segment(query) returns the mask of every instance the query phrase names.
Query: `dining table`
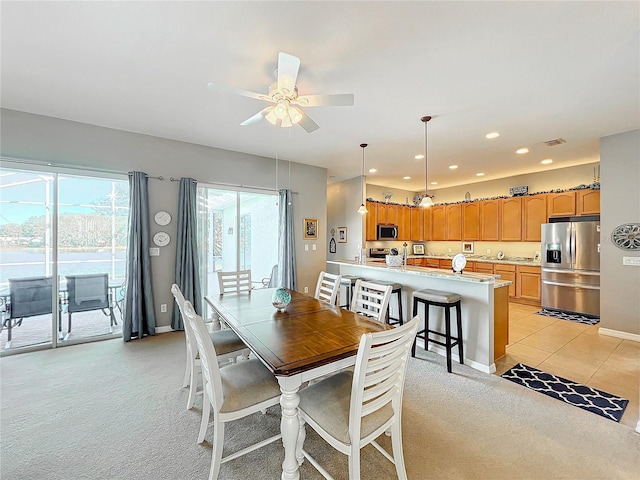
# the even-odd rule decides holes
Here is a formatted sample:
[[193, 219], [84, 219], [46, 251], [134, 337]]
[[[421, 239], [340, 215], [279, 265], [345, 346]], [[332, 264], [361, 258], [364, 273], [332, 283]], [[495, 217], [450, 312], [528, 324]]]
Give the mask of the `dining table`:
[[298, 416], [299, 390], [304, 383], [354, 365], [362, 334], [382, 331], [392, 327], [367, 317], [318, 300], [310, 296], [290, 290], [291, 302], [282, 310], [277, 310], [272, 303], [273, 288], [251, 290], [247, 293], [204, 296], [213, 311], [213, 317], [232, 329], [245, 343], [256, 357], [275, 375], [281, 389], [281, 429], [284, 454], [281, 479], [286, 480], [299, 480], [299, 467], [304, 461], [302, 450], [305, 437], [304, 427]]

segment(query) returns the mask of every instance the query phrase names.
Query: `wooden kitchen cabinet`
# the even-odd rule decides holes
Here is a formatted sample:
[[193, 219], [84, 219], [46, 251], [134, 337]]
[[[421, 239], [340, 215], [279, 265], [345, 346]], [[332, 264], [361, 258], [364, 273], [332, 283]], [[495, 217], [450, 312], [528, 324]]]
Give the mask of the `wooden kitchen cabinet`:
[[485, 262], [475, 262], [475, 272], [479, 273], [488, 274], [494, 274], [494, 265], [493, 263]]
[[480, 202], [471, 202], [469, 203], [462, 204], [462, 240], [468, 241], [473, 240], [480, 240]]
[[366, 207], [368, 211], [366, 215], [366, 241], [377, 241], [377, 203], [366, 201]]
[[499, 241], [500, 229], [500, 201], [497, 199], [493, 200], [485, 200], [480, 203], [480, 240], [485, 241]]
[[583, 215], [600, 214], [600, 190], [595, 190], [588, 189], [584, 190], [576, 190], [576, 211], [577, 215]]
[[411, 222], [411, 230], [410, 241], [424, 241], [424, 218], [423, 209], [419, 207], [415, 207], [410, 209]]
[[423, 238], [426, 242], [432, 240], [432, 208], [420, 208], [423, 212]]
[[411, 207], [404, 205], [400, 205], [402, 206], [398, 206], [398, 240], [403, 241], [412, 240], [411, 235]]
[[462, 204], [450, 204], [446, 206], [446, 239], [451, 241], [455, 240], [459, 241], [462, 240]]
[[447, 239], [446, 230], [447, 225], [446, 220], [446, 205], [435, 205], [430, 207], [432, 215], [432, 231], [431, 240], [436, 241], [443, 241]]
[[398, 225], [398, 205], [393, 204], [377, 203], [377, 223], [381, 224]]
[[522, 197], [522, 208], [523, 212], [522, 227], [522, 241], [535, 242], [541, 241], [541, 225], [547, 222], [547, 207], [546, 194], [535, 195]]
[[501, 222], [500, 227], [500, 240], [505, 241], [522, 241], [522, 197], [509, 197], [511, 198], [500, 199]]
[[547, 194], [547, 203], [548, 217], [576, 215], [576, 191], [564, 191], [566, 192], [554, 193]]
[[440, 259], [439, 262], [439, 268], [442, 269], [447, 269], [452, 270], [452, 260], [450, 259]]
[[510, 298], [514, 298], [517, 296], [516, 281], [516, 266], [509, 264], [499, 264], [495, 263], [493, 267], [494, 269], [494, 273], [500, 275], [501, 279], [510, 281], [513, 283], [508, 286], [508, 294]]
[[427, 258], [423, 259], [425, 260], [424, 266], [431, 268], [440, 268], [440, 263], [439, 259], [433, 258]]
[[519, 302], [535, 305], [540, 305], [541, 299], [541, 274], [540, 267], [536, 266], [530, 266], [518, 265], [516, 268], [516, 297]]

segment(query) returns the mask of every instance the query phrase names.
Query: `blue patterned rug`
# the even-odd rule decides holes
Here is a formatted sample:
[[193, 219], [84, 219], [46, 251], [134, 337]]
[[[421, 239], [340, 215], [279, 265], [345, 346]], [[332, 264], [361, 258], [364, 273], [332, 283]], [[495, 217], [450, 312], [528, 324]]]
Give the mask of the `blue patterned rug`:
[[593, 315], [587, 315], [576, 313], [572, 313], [560, 311], [549, 309], [543, 309], [535, 313], [538, 315], [542, 315], [564, 320], [567, 320], [589, 325], [597, 325], [600, 321], [600, 317]]
[[519, 363], [503, 374], [502, 377], [536, 391], [612, 420], [619, 422], [623, 415], [629, 401], [611, 394], [547, 373], [526, 365]]

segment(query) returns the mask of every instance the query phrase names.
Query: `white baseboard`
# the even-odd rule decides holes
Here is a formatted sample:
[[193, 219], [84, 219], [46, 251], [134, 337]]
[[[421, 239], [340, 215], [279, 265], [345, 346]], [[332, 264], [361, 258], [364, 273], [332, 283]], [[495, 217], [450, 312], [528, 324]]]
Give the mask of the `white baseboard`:
[[[491, 374], [495, 373], [496, 369], [495, 362], [487, 366], [475, 361], [469, 359], [465, 357], [464, 364], [468, 366], [484, 373]], [[446, 348], [430, 343], [429, 347], [429, 351], [440, 355], [446, 357]], [[452, 360], [459, 363], [459, 357], [457, 353], [457, 347], [453, 347], [455, 351], [452, 351]], [[417, 345], [420, 349], [424, 350], [424, 339], [417, 339]]]
[[614, 337], [620, 338], [637, 342], [640, 342], [640, 334], [634, 334], [626, 332], [609, 329], [603, 328], [599, 328], [598, 332], [601, 334]]
[[163, 326], [161, 327], [156, 327], [155, 330], [156, 334], [161, 333], [165, 333], [172, 332], [173, 330], [171, 326]]

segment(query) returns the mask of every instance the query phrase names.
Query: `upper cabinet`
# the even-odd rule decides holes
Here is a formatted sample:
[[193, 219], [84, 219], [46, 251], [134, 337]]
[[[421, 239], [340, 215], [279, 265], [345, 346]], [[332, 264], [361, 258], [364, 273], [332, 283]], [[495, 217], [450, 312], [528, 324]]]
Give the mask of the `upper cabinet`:
[[511, 198], [500, 199], [501, 222], [500, 235], [502, 241], [522, 241], [522, 197], [509, 197]]
[[398, 225], [398, 205], [393, 204], [377, 203], [377, 224], [383, 224]]
[[500, 202], [497, 198], [493, 200], [485, 200], [480, 203], [480, 239], [484, 241], [499, 241], [500, 227]]
[[595, 190], [587, 189], [585, 190], [578, 190], [576, 196], [576, 213], [579, 215], [583, 215], [600, 214], [600, 190]]
[[432, 231], [431, 240], [438, 241], [443, 241], [447, 239], [446, 232], [447, 223], [446, 220], [446, 205], [435, 205], [430, 207], [432, 215]]
[[423, 212], [423, 237], [426, 242], [432, 240], [432, 208], [420, 208]]
[[547, 195], [547, 208], [549, 217], [562, 216], [570, 216], [576, 214], [576, 196], [575, 191], [567, 191], [559, 193], [551, 193]]
[[401, 241], [412, 240], [412, 213], [413, 209], [406, 205], [399, 205], [398, 208], [398, 240]]
[[471, 202], [469, 203], [462, 204], [462, 240], [480, 240], [480, 202]]
[[366, 207], [368, 212], [366, 215], [366, 241], [373, 241], [377, 240], [377, 203], [366, 201]]
[[522, 241], [533, 242], [539, 242], [541, 239], [541, 225], [547, 222], [547, 201], [546, 194], [535, 195], [522, 197]]
[[422, 208], [417, 207], [417, 208], [410, 208], [411, 222], [411, 232], [410, 241], [424, 241], [424, 217]]

